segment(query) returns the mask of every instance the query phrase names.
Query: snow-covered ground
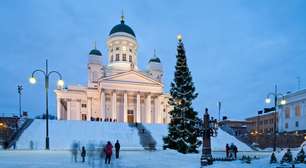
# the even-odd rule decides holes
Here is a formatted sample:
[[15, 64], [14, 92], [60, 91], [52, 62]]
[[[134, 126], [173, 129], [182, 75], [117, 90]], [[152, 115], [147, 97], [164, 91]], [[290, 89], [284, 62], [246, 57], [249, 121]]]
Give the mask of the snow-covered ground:
[[[107, 166], [97, 158], [95, 161], [94, 165], [90, 165], [87, 163], [82, 163], [80, 162], [76, 163], [72, 162], [72, 158], [69, 151], [41, 151], [37, 150], [31, 151], [23, 151], [18, 150], [16, 151], [0, 151], [0, 168], [14, 168], [18, 167], [27, 168], [53, 168], [57, 167], [64, 168], [81, 168], [100, 167], [123, 168], [200, 168], [200, 154], [186, 154], [186, 155], [178, 153], [172, 150], [150, 152], [146, 151], [122, 151], [121, 156], [119, 160], [112, 158], [112, 162], [111, 165]], [[208, 168], [266, 168], [272, 167], [273, 168], [277, 167], [275, 164], [270, 166], [269, 161], [270, 153], [263, 152], [259, 153], [255, 152], [240, 153], [240, 157], [243, 154], [248, 154], [252, 156], [255, 155], [261, 159], [253, 160], [251, 164], [247, 164], [243, 163], [239, 160], [230, 162], [222, 162], [216, 161], [212, 166], [208, 166]], [[215, 156], [219, 156], [224, 155], [224, 153], [218, 152], [212, 154]], [[296, 168], [305, 168], [306, 166], [305, 164], [301, 164], [296, 166]], [[277, 154], [278, 160], [282, 157]]]
[[[80, 144], [85, 146], [86, 144], [91, 143], [99, 144], [101, 142], [105, 143], [106, 141], [110, 141], [114, 143], [117, 139], [120, 141], [123, 150], [139, 149], [143, 149], [140, 144], [140, 139], [139, 138], [137, 129], [129, 126], [125, 123], [98, 122], [76, 121], [63, 121], [51, 120], [49, 123], [50, 148], [58, 150], [70, 149], [71, 145], [73, 141], [79, 142]], [[45, 137], [45, 120], [34, 120], [30, 127], [26, 129], [19, 139], [16, 145], [17, 149], [29, 149], [32, 141], [34, 149], [44, 149]], [[214, 151], [223, 151], [226, 143], [235, 143], [238, 147], [239, 151], [251, 151], [251, 149], [246, 145], [237, 140], [236, 138], [219, 129], [217, 137], [212, 138], [212, 147]], [[151, 133], [153, 137], [157, 142], [157, 148], [161, 149], [163, 145], [163, 136], [167, 135], [168, 130], [167, 125], [161, 124], [143, 124]]]

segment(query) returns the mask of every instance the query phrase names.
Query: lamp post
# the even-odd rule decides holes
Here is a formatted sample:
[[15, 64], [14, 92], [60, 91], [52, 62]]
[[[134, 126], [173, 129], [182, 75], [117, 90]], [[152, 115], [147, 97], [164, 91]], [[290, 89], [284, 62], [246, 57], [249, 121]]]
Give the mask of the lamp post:
[[273, 150], [275, 153], [276, 149], [276, 132], [277, 124], [276, 126], [277, 118], [277, 113], [276, 115], [277, 109], [278, 104], [279, 106], [278, 97], [282, 97], [281, 102], [280, 100], [280, 105], [284, 105], [286, 104], [286, 100], [284, 99], [284, 95], [280, 93], [278, 93], [278, 89], [276, 84], [275, 87], [274, 93], [272, 92], [267, 95], [265, 102], [268, 104], [272, 103], [271, 102], [271, 98], [270, 98], [271, 96], [274, 97], [274, 108], [273, 106], [274, 110], [274, 129], [273, 146]]
[[23, 88], [23, 86], [22, 85], [18, 85], [17, 88], [19, 96], [19, 116], [22, 117], [21, 106], [21, 96]]
[[202, 134], [203, 138], [202, 151], [201, 162], [201, 166], [213, 165], [213, 160], [211, 146], [211, 137], [217, 135], [217, 119], [210, 118], [208, 113], [208, 109], [206, 107], [205, 112], [203, 119], [203, 123]]
[[45, 69], [46, 70], [38, 69], [37, 69], [33, 71], [31, 76], [29, 80], [29, 81], [31, 84], [35, 84], [36, 83], [36, 79], [34, 75], [38, 72], [39, 72], [43, 73], [45, 82], [45, 94], [46, 116], [45, 121], [46, 119], [46, 132], [45, 145], [45, 149], [48, 150], [50, 149], [49, 142], [49, 127], [48, 122], [49, 118], [48, 107], [48, 98], [49, 82], [49, 78], [51, 74], [57, 74], [59, 76], [59, 80], [58, 80], [57, 84], [59, 87], [63, 87], [64, 85], [64, 81], [62, 79], [62, 75], [57, 71], [50, 71], [49, 73], [48, 66], [48, 60], [46, 60]]

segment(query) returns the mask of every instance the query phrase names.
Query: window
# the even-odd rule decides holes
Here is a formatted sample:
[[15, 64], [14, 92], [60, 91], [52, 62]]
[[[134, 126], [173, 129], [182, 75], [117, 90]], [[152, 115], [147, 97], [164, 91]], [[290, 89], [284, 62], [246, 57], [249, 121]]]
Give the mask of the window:
[[129, 62], [132, 62], [132, 57], [133, 56], [129, 55]]
[[87, 104], [82, 104], [81, 106], [82, 108], [86, 108], [87, 106]]
[[116, 47], [116, 50], [120, 50], [120, 48], [118, 47]]
[[291, 108], [287, 107], [285, 109], [285, 118], [288, 118], [286, 119], [290, 118], [290, 109]]
[[132, 49], [129, 49], [130, 52], [132, 52]]
[[123, 56], [122, 60], [125, 61], [126, 61], [126, 54], [121, 55]]
[[82, 114], [81, 117], [82, 120], [87, 120], [87, 115], [86, 114]]
[[133, 110], [128, 110], [128, 115], [133, 115]]
[[300, 117], [301, 115], [301, 108], [300, 104], [297, 104], [295, 107], [295, 113], [296, 117]]
[[295, 123], [296, 128], [297, 127], [299, 127], [299, 122], [297, 120]]
[[111, 59], [110, 62], [113, 62], [113, 55], [111, 55]]
[[285, 128], [288, 129], [288, 123], [285, 123]]
[[116, 61], [119, 61], [119, 56], [121, 55], [117, 54], [116, 55]]

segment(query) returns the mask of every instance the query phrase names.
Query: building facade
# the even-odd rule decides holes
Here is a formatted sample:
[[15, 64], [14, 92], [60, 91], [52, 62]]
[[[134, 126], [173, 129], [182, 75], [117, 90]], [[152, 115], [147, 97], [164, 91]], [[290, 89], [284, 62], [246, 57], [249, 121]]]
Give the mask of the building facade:
[[[278, 116], [278, 113], [275, 114], [275, 112], [269, 112], [271, 113], [266, 113], [251, 117], [245, 119], [249, 122], [248, 126], [248, 130], [252, 133], [265, 134], [270, 134], [274, 133], [274, 129], [275, 115]], [[276, 126], [278, 122], [278, 117], [276, 117]], [[277, 132], [277, 127], [276, 130]]]
[[[92, 120], [107, 121], [149, 123], [169, 123], [169, 112], [171, 108], [168, 104], [169, 94], [165, 94], [163, 90], [164, 86], [162, 81], [163, 73], [162, 63], [155, 53], [148, 62], [147, 70], [140, 70], [137, 63], [137, 55], [138, 46], [135, 33], [125, 22], [123, 15], [120, 23], [112, 28], [106, 41], [108, 52], [106, 58], [96, 47], [89, 52], [87, 68], [88, 74], [88, 80], [87, 85], [82, 86], [78, 85], [73, 85], [63, 89], [58, 89], [55, 91], [57, 100], [57, 118], [60, 120]], [[102, 64], [102, 60], [108, 62], [107, 64]]]
[[289, 93], [285, 95], [286, 105], [282, 106], [279, 107], [280, 111], [279, 115], [279, 119], [280, 121], [278, 126], [281, 133], [282, 132], [290, 132], [301, 131], [306, 132], [306, 89], [302, 90], [301, 90], [291, 93]]

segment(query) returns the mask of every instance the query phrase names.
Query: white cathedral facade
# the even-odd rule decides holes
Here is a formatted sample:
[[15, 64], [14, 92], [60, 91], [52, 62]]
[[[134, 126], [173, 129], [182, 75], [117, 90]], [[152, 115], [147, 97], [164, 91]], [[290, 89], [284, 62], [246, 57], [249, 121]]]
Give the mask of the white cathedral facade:
[[[121, 122], [126, 122], [131, 123], [135, 122], [142, 123], [168, 123], [170, 119], [168, 113], [171, 108], [168, 104], [169, 94], [164, 93], [162, 80], [163, 74], [162, 64], [159, 58], [155, 55], [149, 60], [147, 70], [140, 70], [137, 63], [137, 52], [138, 46], [135, 33], [129, 26], [125, 24], [123, 16], [120, 23], [112, 28], [107, 39], [108, 54], [106, 58], [96, 47], [89, 52], [88, 61], [88, 84], [84, 86], [77, 85], [69, 86], [64, 89], [59, 89], [55, 90], [57, 102], [57, 114], [58, 120], [85, 120]], [[102, 65], [102, 59], [108, 59], [108, 64]]]

